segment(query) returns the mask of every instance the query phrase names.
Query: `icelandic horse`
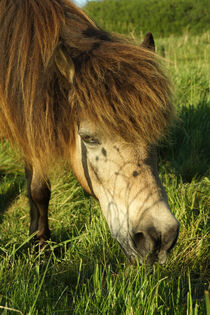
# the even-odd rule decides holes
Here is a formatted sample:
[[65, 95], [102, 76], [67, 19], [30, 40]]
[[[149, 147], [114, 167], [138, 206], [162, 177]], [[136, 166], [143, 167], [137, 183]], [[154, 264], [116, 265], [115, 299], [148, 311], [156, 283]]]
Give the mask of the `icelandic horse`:
[[50, 198], [50, 183], [48, 177], [48, 171], [55, 161], [64, 160], [68, 161], [83, 188], [98, 199], [112, 235], [118, 242], [130, 260], [150, 263], [157, 262], [164, 263], [168, 254], [178, 238], [179, 224], [169, 208], [166, 194], [158, 176], [156, 154], [156, 145], [166, 131], [173, 117], [172, 91], [169, 79], [165, 74], [160, 61], [154, 51], [154, 41], [151, 33], [147, 34], [142, 44], [138, 45], [122, 37], [108, 33], [99, 28], [83, 11], [67, 0], [0, 0], [0, 132], [3, 137], [9, 140], [11, 144], [19, 150], [25, 162], [30, 206], [30, 233], [36, 233], [41, 245], [51, 236], [48, 224], [48, 206]]

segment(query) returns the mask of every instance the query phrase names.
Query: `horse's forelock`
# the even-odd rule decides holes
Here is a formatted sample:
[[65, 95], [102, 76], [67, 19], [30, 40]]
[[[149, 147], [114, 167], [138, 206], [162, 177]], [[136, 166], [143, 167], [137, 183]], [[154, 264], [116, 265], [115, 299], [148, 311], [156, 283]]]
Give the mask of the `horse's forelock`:
[[[74, 137], [72, 127], [80, 109], [85, 111], [90, 118], [98, 119], [105, 128], [111, 129], [129, 141], [140, 136], [142, 140], [148, 143], [156, 141], [164, 132], [172, 113], [170, 85], [153, 53], [124, 41], [101, 30], [82, 11], [67, 0], [0, 0], [0, 99], [1, 103], [0, 114], [0, 127], [6, 137], [19, 146], [26, 161], [36, 163], [43, 168], [47, 166], [52, 157], [64, 157], [70, 144]], [[72, 61], [75, 69], [74, 78], [62, 69], [62, 65], [72, 67]], [[64, 56], [64, 63], [60, 62], [58, 56]]]
[[74, 90], [72, 90], [73, 100], [92, 117], [101, 121], [105, 128], [112, 129], [128, 141], [133, 141], [137, 138], [146, 143], [154, 143], [164, 134], [173, 116], [173, 108], [171, 102], [171, 87], [168, 79], [162, 70], [160, 62], [155, 54], [146, 49], [139, 47], [120, 41], [102, 41], [98, 42], [97, 47], [88, 54], [83, 54], [75, 60], [75, 81]]

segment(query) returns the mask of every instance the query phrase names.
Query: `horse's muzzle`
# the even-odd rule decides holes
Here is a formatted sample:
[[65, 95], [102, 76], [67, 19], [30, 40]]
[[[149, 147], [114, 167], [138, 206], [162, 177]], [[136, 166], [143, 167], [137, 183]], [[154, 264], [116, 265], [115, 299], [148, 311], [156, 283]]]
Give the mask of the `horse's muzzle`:
[[157, 262], [161, 264], [165, 263], [168, 255], [176, 243], [178, 238], [179, 230], [179, 223], [174, 217], [174, 222], [167, 228], [162, 232], [152, 226], [153, 227], [148, 227], [131, 235], [135, 255], [130, 257], [131, 262], [135, 262], [137, 256], [140, 263], [153, 264]]

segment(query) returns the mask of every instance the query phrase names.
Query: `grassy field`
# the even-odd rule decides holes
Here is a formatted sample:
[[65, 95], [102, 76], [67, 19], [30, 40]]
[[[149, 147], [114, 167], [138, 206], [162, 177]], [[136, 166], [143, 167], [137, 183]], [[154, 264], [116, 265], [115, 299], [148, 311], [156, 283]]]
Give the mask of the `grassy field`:
[[186, 29], [193, 34], [204, 33], [202, 32], [210, 30], [210, 19], [209, 15], [210, 7], [210, 2], [207, 0], [169, 0], [148, 0], [114, 0], [98, 1], [91, 0], [86, 2], [84, 9], [103, 29], [126, 34], [133, 32], [137, 35], [141, 31], [146, 32], [151, 31], [155, 37], [165, 37], [171, 34], [181, 35]]
[[52, 195], [49, 220], [52, 231], [52, 240], [49, 244], [51, 248], [46, 252], [35, 252], [28, 236], [29, 217], [23, 166], [6, 143], [5, 150], [0, 149], [0, 314], [127, 314], [178, 314], [210, 314], [208, 287], [209, 274], [208, 221], [210, 181], [209, 162], [210, 146], [209, 142], [210, 128], [210, 104], [209, 81], [210, 67], [209, 52], [210, 32], [198, 36], [192, 36], [187, 33], [180, 37], [172, 37], [156, 40], [158, 52], [166, 57], [168, 67], [176, 88], [176, 105], [179, 119], [172, 129], [168, 141], [162, 143], [159, 152], [160, 161], [159, 165], [161, 178], [167, 192], [171, 209], [181, 224], [179, 240], [165, 265], [148, 268], [130, 265], [118, 246], [111, 237], [106, 223], [102, 215], [97, 201], [86, 195], [69, 169], [65, 167], [52, 176]]

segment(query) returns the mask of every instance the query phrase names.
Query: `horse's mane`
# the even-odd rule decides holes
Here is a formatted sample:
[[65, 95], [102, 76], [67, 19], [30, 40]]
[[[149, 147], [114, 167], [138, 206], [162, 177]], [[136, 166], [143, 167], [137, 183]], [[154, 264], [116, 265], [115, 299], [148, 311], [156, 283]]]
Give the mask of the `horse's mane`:
[[[160, 63], [154, 53], [149, 50], [107, 33], [102, 30], [81, 10], [67, 0], [0, 0], [0, 133], [20, 148], [26, 161], [46, 166], [53, 157], [65, 157], [74, 138], [73, 129], [81, 111], [85, 112], [88, 118], [99, 120], [104, 128], [120, 135], [127, 141], [139, 140], [146, 143], [155, 143], [164, 133], [173, 115], [173, 109], [171, 103], [171, 91], [169, 81], [162, 70]], [[59, 61], [59, 56], [63, 56], [63, 60]]]

